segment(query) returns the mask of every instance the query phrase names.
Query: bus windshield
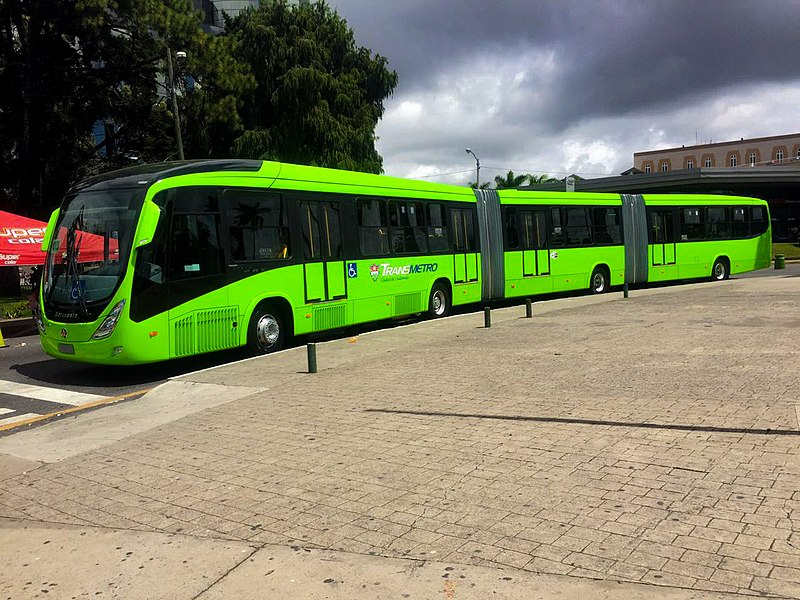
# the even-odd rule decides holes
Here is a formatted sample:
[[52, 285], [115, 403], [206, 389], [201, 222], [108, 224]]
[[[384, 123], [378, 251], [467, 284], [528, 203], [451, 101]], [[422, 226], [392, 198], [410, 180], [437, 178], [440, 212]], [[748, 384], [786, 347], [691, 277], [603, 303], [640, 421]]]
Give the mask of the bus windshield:
[[55, 227], [45, 266], [43, 294], [45, 312], [53, 319], [76, 322], [89, 322], [97, 318], [113, 295], [123, 275], [130, 251], [138, 213], [144, 194], [144, 190], [110, 189], [101, 191], [83, 192], [66, 199]]

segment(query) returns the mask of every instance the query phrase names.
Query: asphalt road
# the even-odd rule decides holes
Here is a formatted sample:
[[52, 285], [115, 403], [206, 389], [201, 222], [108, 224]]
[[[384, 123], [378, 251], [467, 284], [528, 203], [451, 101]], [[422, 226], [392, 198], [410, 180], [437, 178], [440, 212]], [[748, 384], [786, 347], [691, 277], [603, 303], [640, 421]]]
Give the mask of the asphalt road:
[[[27, 421], [34, 416], [101, 404], [106, 400], [135, 397], [172, 377], [245, 358], [247, 354], [242, 350], [229, 351], [155, 364], [130, 367], [115, 367], [79, 364], [54, 359], [43, 353], [37, 335], [6, 339], [8, 347], [0, 349], [0, 434], [4, 424]], [[787, 264], [786, 270], [767, 269], [746, 274], [738, 277], [800, 277], [800, 262]], [[314, 338], [322, 340], [357, 334], [367, 330], [394, 326], [409, 322], [405, 320], [352, 328], [345, 332], [333, 332]], [[462, 308], [457, 312], [474, 312], [476, 306]], [[304, 344], [308, 339], [300, 338], [294, 344]]]

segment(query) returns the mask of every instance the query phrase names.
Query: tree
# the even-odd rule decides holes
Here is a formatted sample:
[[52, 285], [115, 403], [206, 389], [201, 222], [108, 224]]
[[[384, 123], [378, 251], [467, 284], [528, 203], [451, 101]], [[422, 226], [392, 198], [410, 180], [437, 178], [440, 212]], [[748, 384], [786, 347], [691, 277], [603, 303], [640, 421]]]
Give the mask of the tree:
[[545, 173], [540, 175], [530, 174], [526, 176], [530, 185], [537, 185], [547, 183], [555, 182], [560, 181], [556, 178], [549, 175]]
[[468, 182], [468, 187], [472, 188], [473, 189], [480, 189], [482, 190], [491, 189], [491, 182], [486, 181], [488, 182], [482, 182], [479, 187], [476, 182]]
[[391, 94], [397, 83], [397, 73], [388, 69], [386, 59], [356, 45], [353, 33], [344, 20], [323, 1], [290, 4], [285, 0], [261, 2], [259, 7], [246, 10], [227, 24], [226, 35], [236, 41], [234, 55], [249, 65], [257, 83], [256, 88], [248, 94], [241, 112], [245, 130], [233, 143], [233, 154], [240, 157], [271, 159], [297, 163], [378, 173], [382, 171], [382, 159], [375, 148], [375, 128], [384, 111], [383, 101]]
[[[173, 116], [165, 98], [163, 78], [159, 79], [167, 47], [186, 51], [188, 61], [179, 67], [176, 78], [185, 115], [187, 156], [226, 155], [243, 126], [238, 113], [239, 97], [255, 84], [246, 67], [231, 56], [235, 40], [205, 34], [190, 0], [1, 0], [0, 5], [0, 200], [4, 207], [43, 219], [55, 207], [69, 186], [81, 178], [130, 163], [131, 155], [141, 160], [163, 160], [175, 152]], [[105, 157], [98, 156], [92, 134], [92, 127], [105, 124], [109, 134]]]
[[529, 176], [530, 175], [515, 175], [513, 171], [509, 170], [505, 177], [499, 176], [495, 176], [495, 184], [497, 189], [512, 188], [516, 188], [522, 185]]

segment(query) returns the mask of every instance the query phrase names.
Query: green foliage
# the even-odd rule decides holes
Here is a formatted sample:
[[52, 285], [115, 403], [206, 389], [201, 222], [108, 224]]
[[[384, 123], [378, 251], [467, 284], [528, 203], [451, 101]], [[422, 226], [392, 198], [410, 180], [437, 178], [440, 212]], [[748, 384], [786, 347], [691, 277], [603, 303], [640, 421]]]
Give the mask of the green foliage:
[[31, 310], [27, 301], [21, 300], [3, 299], [0, 302], [0, 317], [12, 319], [32, 316], [31, 315]]
[[469, 187], [473, 189], [483, 189], [481, 190], [491, 189], [491, 182], [486, 181], [481, 183], [479, 187], [476, 182], [468, 182], [468, 187]]
[[[355, 45], [352, 30], [323, 2], [293, 6], [283, 0], [263, 2], [261, 8], [243, 12], [225, 35], [213, 35], [201, 29], [201, 13], [194, 11], [192, 0], [0, 0], [0, 204], [7, 209], [45, 220], [67, 189], [81, 178], [139, 162], [155, 162], [177, 158], [175, 122], [165, 59], [169, 51], [185, 53], [185, 59], [174, 59], [174, 80], [186, 158], [242, 156], [379, 172], [383, 163], [375, 148], [374, 128], [383, 112], [383, 101], [396, 85], [397, 75], [387, 69], [385, 59]], [[112, 132], [105, 156], [99, 156], [92, 133], [93, 125], [103, 121]]]
[[515, 175], [513, 171], [509, 170], [505, 177], [499, 176], [495, 176], [495, 184], [497, 189], [512, 188], [516, 188], [522, 185], [529, 177], [529, 175]]
[[528, 180], [529, 185], [535, 185], [547, 183], [556, 182], [560, 179], [550, 176], [547, 173], [539, 175], [530, 174], [526, 176]]
[[356, 45], [353, 33], [345, 21], [323, 1], [290, 5], [286, 0], [265, 0], [256, 8], [245, 11], [229, 23], [227, 35], [235, 41], [234, 55], [250, 66], [258, 86], [247, 95], [241, 112], [246, 131], [233, 143], [233, 154], [238, 157], [274, 159], [297, 163], [378, 173], [382, 171], [382, 159], [376, 150], [374, 130], [384, 110], [383, 102], [392, 92], [397, 83], [397, 73], [389, 70], [385, 58]]

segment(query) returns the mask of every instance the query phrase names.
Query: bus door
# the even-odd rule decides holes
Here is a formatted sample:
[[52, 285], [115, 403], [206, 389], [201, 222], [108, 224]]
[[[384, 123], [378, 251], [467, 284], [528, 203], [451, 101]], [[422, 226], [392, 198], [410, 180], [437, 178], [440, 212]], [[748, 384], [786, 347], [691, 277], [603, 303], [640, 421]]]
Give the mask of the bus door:
[[677, 250], [676, 209], [670, 208], [651, 208], [649, 212], [650, 232], [650, 247], [649, 251], [650, 257], [649, 281], [655, 281], [673, 279], [677, 278]]
[[472, 206], [468, 208], [451, 208], [450, 213], [453, 235], [454, 269], [454, 284], [478, 282], [478, 257], [475, 230], [475, 210]]
[[547, 228], [546, 219], [547, 213], [546, 209], [520, 211], [523, 257], [523, 277], [550, 276], [550, 253], [547, 242]]
[[320, 201], [304, 201], [299, 203], [300, 211], [300, 222], [302, 230], [305, 304], [342, 300], [347, 298], [346, 274], [340, 227], [340, 206], [338, 202]]

